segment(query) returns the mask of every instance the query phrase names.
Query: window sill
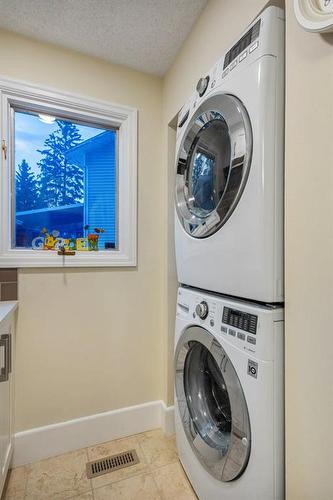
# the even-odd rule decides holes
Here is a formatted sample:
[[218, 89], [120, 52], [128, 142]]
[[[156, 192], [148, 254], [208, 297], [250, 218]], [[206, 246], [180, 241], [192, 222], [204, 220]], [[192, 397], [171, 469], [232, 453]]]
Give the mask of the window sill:
[[118, 250], [91, 252], [78, 252], [73, 256], [59, 256], [56, 251], [14, 250], [6, 254], [2, 254], [0, 258], [0, 268], [10, 268], [14, 267], [21, 268], [51, 267], [55, 268], [88, 267], [122, 267], [126, 266], [131, 267], [136, 267], [136, 259], [135, 255], [127, 254]]

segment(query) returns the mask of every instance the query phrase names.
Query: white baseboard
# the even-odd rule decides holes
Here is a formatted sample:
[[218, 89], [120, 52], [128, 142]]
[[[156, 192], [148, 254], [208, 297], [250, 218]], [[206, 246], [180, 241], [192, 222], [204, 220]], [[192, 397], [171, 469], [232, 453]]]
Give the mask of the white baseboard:
[[174, 406], [171, 406], [167, 407], [164, 402], [165, 401], [161, 401], [162, 405], [162, 421], [161, 426], [167, 435], [171, 435], [175, 433], [174, 411]]
[[163, 401], [153, 401], [147, 403], [115, 410], [36, 428], [16, 433], [14, 437], [14, 445], [13, 466], [25, 465], [40, 460], [104, 442], [132, 435], [161, 427], [165, 430], [166, 434], [174, 433], [173, 412], [173, 407], [167, 407]]

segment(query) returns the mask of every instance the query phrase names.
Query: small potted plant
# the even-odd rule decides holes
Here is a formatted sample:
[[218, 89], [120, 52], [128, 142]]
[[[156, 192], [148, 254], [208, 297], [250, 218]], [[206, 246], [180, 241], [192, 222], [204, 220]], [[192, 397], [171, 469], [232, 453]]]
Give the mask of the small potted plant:
[[[98, 243], [100, 234], [104, 233], [105, 231], [104, 229], [95, 227], [93, 233], [88, 233], [87, 236], [89, 248], [90, 251], [98, 251]], [[89, 229], [89, 225], [87, 225], [83, 227], [85, 228], [83, 229], [87, 230]]]

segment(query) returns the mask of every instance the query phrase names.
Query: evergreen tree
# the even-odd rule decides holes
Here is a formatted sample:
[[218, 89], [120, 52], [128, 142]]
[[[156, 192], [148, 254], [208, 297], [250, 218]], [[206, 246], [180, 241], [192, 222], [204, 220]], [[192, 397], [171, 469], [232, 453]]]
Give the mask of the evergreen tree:
[[66, 156], [66, 152], [81, 142], [81, 136], [76, 125], [67, 121], [57, 120], [58, 129], [50, 134], [44, 143], [45, 149], [39, 151], [44, 157], [37, 163], [40, 168], [39, 184], [41, 204], [42, 207], [56, 207], [83, 202], [83, 171], [80, 167], [70, 162]]
[[37, 179], [35, 175], [31, 170], [31, 168], [25, 159], [19, 164], [16, 172], [15, 180], [16, 186], [16, 211], [24, 211], [31, 210], [38, 207], [39, 197], [37, 182]]

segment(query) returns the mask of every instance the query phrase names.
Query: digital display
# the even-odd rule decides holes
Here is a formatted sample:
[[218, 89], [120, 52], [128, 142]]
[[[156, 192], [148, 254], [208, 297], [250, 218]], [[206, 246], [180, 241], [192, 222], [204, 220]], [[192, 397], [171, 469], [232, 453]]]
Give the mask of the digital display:
[[234, 327], [245, 331], [255, 335], [257, 328], [257, 316], [237, 310], [226, 307], [224, 307], [223, 312], [223, 317], [222, 319], [223, 323], [227, 324]]
[[224, 61], [223, 69], [225, 69], [233, 60], [237, 58], [240, 53], [244, 50], [259, 36], [261, 19], [259, 19], [255, 25], [232, 47], [226, 55]]

